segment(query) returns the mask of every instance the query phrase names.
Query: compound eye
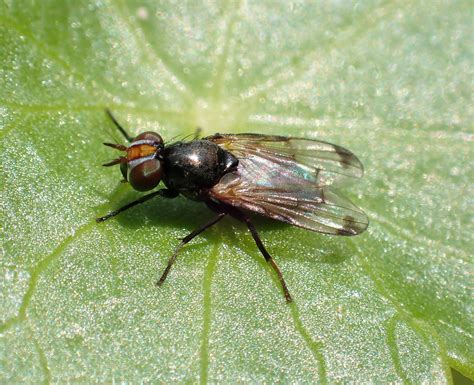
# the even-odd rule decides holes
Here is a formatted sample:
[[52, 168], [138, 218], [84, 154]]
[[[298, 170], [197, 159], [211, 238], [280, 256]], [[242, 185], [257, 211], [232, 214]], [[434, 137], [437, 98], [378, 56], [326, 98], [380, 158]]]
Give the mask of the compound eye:
[[152, 189], [158, 185], [161, 179], [162, 175], [162, 169], [161, 162], [157, 159], [148, 159], [130, 168], [128, 174], [128, 180], [134, 189], [140, 191], [146, 191]]
[[147, 131], [140, 134], [136, 137], [134, 138], [132, 142], [140, 141], [141, 140], [145, 140], [153, 142], [155, 144], [163, 144], [163, 140], [161, 136], [155, 132]]

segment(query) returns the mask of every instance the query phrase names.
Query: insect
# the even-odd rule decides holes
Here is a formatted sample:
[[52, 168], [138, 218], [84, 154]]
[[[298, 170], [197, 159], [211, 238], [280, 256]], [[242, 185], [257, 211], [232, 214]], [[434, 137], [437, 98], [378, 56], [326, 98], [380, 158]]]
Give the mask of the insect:
[[106, 166], [119, 165], [124, 179], [137, 191], [148, 191], [154, 189], [162, 181], [166, 187], [150, 193], [96, 220], [101, 223], [120, 213], [157, 196], [170, 199], [182, 195], [193, 200], [203, 202], [216, 214], [214, 218], [184, 237], [174, 251], [157, 285], [162, 286], [181, 248], [194, 238], [226, 217], [230, 216], [244, 223], [250, 232], [260, 252], [276, 273], [281, 284], [286, 301], [291, 302], [292, 298], [280, 269], [265, 247], [249, 215], [250, 212], [320, 233], [348, 236], [360, 234], [368, 227], [368, 218], [364, 212], [331, 188], [343, 181], [360, 178], [363, 174], [362, 164], [353, 153], [339, 146], [318, 140], [257, 134], [217, 134], [203, 138], [166, 144], [158, 133], [147, 131], [132, 138], [109, 111], [105, 111], [129, 144], [103, 143], [125, 154], [103, 165]]

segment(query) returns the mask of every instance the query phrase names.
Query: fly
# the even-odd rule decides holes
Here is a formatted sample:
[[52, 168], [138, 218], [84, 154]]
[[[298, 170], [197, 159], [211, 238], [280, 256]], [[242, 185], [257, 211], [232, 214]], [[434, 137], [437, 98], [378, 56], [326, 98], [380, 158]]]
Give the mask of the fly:
[[107, 114], [129, 144], [103, 143], [125, 154], [103, 165], [106, 166], [119, 165], [124, 179], [137, 191], [148, 191], [154, 189], [162, 180], [165, 187], [150, 193], [96, 220], [101, 223], [128, 209], [158, 196], [171, 199], [181, 195], [193, 200], [202, 202], [217, 214], [214, 218], [184, 237], [175, 250], [156, 285], [162, 286], [181, 248], [197, 236], [220, 221], [226, 216], [230, 216], [244, 223], [250, 232], [260, 252], [278, 276], [286, 301], [291, 302], [292, 298], [279, 267], [266, 249], [249, 215], [251, 212], [309, 230], [326, 234], [353, 236], [361, 233], [368, 227], [368, 219], [365, 213], [348, 200], [331, 188], [339, 183], [360, 178], [363, 174], [362, 164], [353, 153], [342, 147], [322, 141], [301, 138], [256, 134], [217, 134], [203, 138], [166, 144], [158, 133], [147, 131], [132, 138], [107, 109]]

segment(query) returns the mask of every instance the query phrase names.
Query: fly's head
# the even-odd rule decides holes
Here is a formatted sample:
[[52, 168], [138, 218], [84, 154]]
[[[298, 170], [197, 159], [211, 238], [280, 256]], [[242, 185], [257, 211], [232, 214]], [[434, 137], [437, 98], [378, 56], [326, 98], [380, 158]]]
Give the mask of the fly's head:
[[151, 190], [159, 184], [163, 174], [163, 161], [162, 154], [164, 147], [163, 140], [160, 135], [154, 132], [147, 131], [136, 136], [128, 146], [111, 143], [103, 143], [105, 145], [124, 152], [127, 153], [103, 165], [110, 166], [120, 164], [120, 169], [125, 180], [129, 182], [134, 189], [140, 191], [144, 191]]

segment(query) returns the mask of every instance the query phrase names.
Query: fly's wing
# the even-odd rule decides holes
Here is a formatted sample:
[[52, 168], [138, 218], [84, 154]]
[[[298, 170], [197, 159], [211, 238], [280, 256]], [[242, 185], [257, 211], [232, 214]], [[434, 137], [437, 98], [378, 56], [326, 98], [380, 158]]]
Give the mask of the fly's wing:
[[335, 185], [359, 178], [363, 175], [363, 166], [356, 156], [348, 150], [342, 147], [322, 141], [308, 139], [254, 134], [216, 134], [205, 139], [213, 142], [231, 153], [239, 159], [239, 163], [246, 171], [246, 177], [259, 179], [260, 184], [270, 186], [277, 177], [280, 186], [291, 186], [299, 183], [302, 179], [318, 187]]
[[349, 201], [327, 188], [318, 188], [313, 184], [301, 179], [297, 185], [290, 187], [282, 187], [278, 185], [279, 178], [275, 177], [272, 181], [272, 185], [262, 185], [243, 167], [239, 164], [238, 171], [226, 174], [209, 192], [213, 199], [240, 208], [252, 211], [268, 217], [316, 232], [339, 235], [356, 235], [364, 231], [368, 225], [368, 219], [365, 213]]
[[227, 174], [210, 191], [211, 197], [218, 201], [237, 207], [256, 212], [262, 215], [310, 230], [322, 233], [342, 235], [356, 235], [367, 229], [368, 221], [366, 214], [350, 202], [327, 187], [345, 180], [360, 178], [363, 173], [363, 168], [356, 156], [349, 151], [339, 146], [315, 140], [253, 134], [239, 134], [221, 135], [217, 134], [204, 139], [212, 141], [231, 153], [239, 159], [237, 171]]

